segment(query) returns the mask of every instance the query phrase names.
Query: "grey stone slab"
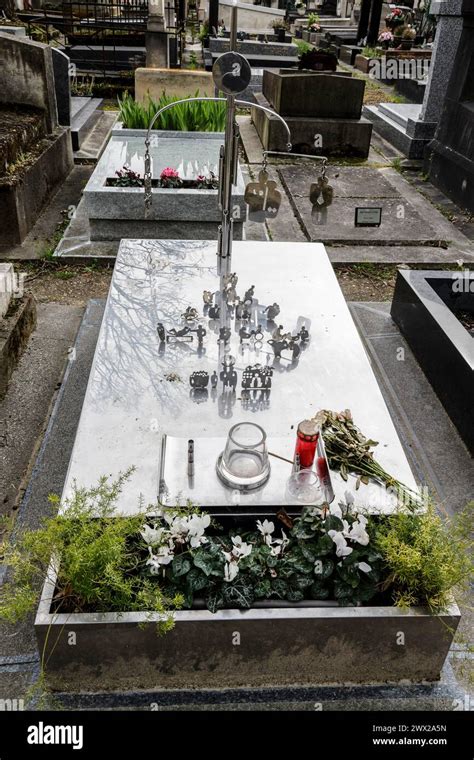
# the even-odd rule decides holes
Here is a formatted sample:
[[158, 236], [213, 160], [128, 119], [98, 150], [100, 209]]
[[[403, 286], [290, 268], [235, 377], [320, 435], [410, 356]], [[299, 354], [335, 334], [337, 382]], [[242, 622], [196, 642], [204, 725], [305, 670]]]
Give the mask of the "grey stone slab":
[[369, 262], [391, 264], [455, 264], [460, 260], [474, 263], [474, 252], [461, 251], [455, 247], [446, 248], [427, 246], [404, 246], [392, 244], [394, 245], [360, 245], [326, 246], [327, 253], [332, 263]]
[[105, 149], [111, 132], [117, 119], [118, 113], [111, 111], [105, 111], [100, 114], [90, 130], [85, 137], [79, 149], [74, 152], [74, 160], [76, 163], [89, 162], [87, 163], [97, 162]]
[[[327, 175], [334, 192], [334, 198], [400, 198], [400, 193], [383, 175], [379, 170], [365, 167], [348, 167], [329, 165]], [[291, 195], [308, 197], [310, 185], [317, 180], [320, 173], [320, 165], [318, 161], [309, 161], [305, 164], [290, 166], [278, 166], [278, 172], [282, 177]]]
[[[344, 244], [351, 242], [357, 243], [409, 245], [413, 244], [424, 245], [437, 245], [440, 241], [436, 230], [404, 199], [357, 199], [335, 198], [327, 213], [327, 223], [318, 225], [312, 217], [312, 206], [308, 197], [297, 196], [293, 199], [298, 214], [310, 240]], [[380, 227], [354, 227], [355, 206], [382, 207], [382, 222]], [[404, 217], [400, 218], [402, 208]]]
[[421, 105], [417, 104], [399, 103], [379, 103], [379, 111], [386, 114], [402, 126], [406, 127], [408, 119], [418, 120], [421, 112]]
[[378, 303], [351, 303], [351, 311], [371, 357], [374, 369], [399, 432], [406, 452], [415, 473], [430, 489], [440, 510], [446, 514], [451, 515], [463, 508], [474, 493], [474, 464], [461, 438], [405, 341], [398, 331], [394, 333], [392, 320], [389, 312], [390, 304]]
[[2, 445], [0, 449], [0, 512], [4, 514], [14, 507], [21, 481], [29, 466], [30, 459], [37, 439], [40, 435], [48, 416], [50, 400], [60, 379], [67, 360], [69, 350], [73, 343], [82, 315], [82, 308], [51, 303], [37, 305], [37, 326], [12, 376], [8, 390], [0, 408], [0, 422], [2, 429]]
[[374, 129], [383, 137], [390, 142], [408, 158], [421, 159], [423, 158], [425, 146], [428, 140], [415, 138], [408, 135], [405, 129], [401, 124], [382, 112], [377, 106], [372, 106], [368, 105], [363, 107], [363, 116], [373, 123]]

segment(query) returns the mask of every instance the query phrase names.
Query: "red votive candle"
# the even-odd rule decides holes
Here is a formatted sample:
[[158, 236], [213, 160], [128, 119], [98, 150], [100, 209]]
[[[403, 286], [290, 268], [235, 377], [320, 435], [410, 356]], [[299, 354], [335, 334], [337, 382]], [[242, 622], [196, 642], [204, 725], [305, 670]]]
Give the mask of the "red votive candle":
[[300, 464], [301, 468], [311, 468], [314, 462], [319, 434], [319, 428], [317, 424], [310, 420], [305, 420], [299, 423], [297, 431], [297, 437], [295, 451], [295, 459], [297, 454], [299, 455]]

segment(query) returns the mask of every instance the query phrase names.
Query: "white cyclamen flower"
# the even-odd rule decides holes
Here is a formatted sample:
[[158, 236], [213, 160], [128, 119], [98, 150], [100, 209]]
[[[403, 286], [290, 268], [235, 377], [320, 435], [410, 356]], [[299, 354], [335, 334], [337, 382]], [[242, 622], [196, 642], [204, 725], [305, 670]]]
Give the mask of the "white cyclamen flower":
[[140, 532], [145, 542], [146, 543], [151, 546], [155, 545], [161, 542], [164, 532], [164, 528], [155, 528], [145, 524]]
[[274, 532], [275, 528], [274, 523], [266, 519], [262, 522], [258, 520], [256, 522], [258, 530], [262, 533], [263, 536], [270, 535]]
[[353, 549], [348, 546], [345, 538], [342, 532], [333, 530], [329, 530], [328, 534], [336, 545], [336, 555], [339, 557], [343, 557], [347, 556], [352, 553]]
[[157, 574], [163, 565], [169, 564], [173, 560], [173, 555], [170, 551], [168, 547], [164, 546], [159, 547], [158, 552], [154, 554], [150, 546], [149, 549], [150, 556], [146, 563], [147, 566], [150, 566], [150, 572], [153, 574]]
[[369, 543], [369, 535], [365, 529], [367, 524], [367, 519], [363, 515], [359, 515], [358, 520], [353, 523], [351, 528], [348, 534], [347, 533], [349, 539], [358, 543], [365, 546]]
[[289, 540], [282, 529], [282, 539], [276, 539], [271, 542], [271, 552], [272, 556], [276, 556], [280, 555], [289, 543]]
[[210, 514], [205, 514], [201, 516], [194, 513], [188, 521], [188, 537], [190, 540], [191, 547], [195, 548], [208, 541], [204, 535], [205, 529], [210, 525]]
[[364, 562], [360, 562], [359, 564], [358, 562], [358, 568], [363, 572], [367, 573], [371, 572], [372, 569], [370, 565]]
[[241, 559], [251, 554], [252, 549], [252, 545], [247, 543], [243, 542], [241, 536], [232, 537], [233, 548], [232, 551], [237, 558]]
[[237, 561], [232, 561], [230, 562], [226, 562], [224, 569], [224, 580], [228, 582], [233, 581], [237, 574], [239, 570]]

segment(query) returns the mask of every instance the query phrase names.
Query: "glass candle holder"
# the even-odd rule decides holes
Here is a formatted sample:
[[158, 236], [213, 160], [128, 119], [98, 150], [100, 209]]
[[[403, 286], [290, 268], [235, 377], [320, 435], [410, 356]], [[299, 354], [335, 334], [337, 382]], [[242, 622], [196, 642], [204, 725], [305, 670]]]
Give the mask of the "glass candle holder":
[[223, 483], [229, 487], [238, 489], [242, 491], [253, 490], [263, 486], [270, 476], [270, 468], [265, 431], [259, 425], [249, 422], [243, 422], [235, 425], [230, 429], [225, 448], [217, 461], [217, 473]]
[[310, 469], [302, 469], [293, 473], [288, 480], [288, 491], [289, 497], [301, 503], [310, 504], [315, 504], [322, 503], [324, 499], [319, 479], [315, 471]]

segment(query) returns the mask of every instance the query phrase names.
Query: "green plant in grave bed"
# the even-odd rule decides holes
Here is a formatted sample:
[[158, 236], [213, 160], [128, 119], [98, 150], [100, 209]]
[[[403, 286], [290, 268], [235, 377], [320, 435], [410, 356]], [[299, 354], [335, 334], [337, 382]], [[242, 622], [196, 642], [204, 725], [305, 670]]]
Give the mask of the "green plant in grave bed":
[[[21, 619], [35, 607], [39, 591], [48, 571], [52, 557], [57, 559], [57, 583], [54, 598], [54, 612], [116, 611], [121, 612], [125, 610], [161, 613], [162, 617], [156, 626], [161, 633], [173, 626], [172, 611], [182, 604], [181, 596], [166, 597], [160, 586], [140, 570], [140, 554], [138, 548], [139, 531], [145, 518], [143, 508], [137, 515], [114, 518], [114, 508], [124, 482], [131, 475], [132, 469], [111, 483], [105, 477], [101, 478], [97, 486], [88, 490], [76, 486], [71, 497], [63, 503], [66, 513], [46, 518], [38, 531], [24, 531], [14, 544], [6, 547], [3, 561], [9, 570], [9, 580], [0, 587], [0, 618], [12, 622]], [[53, 508], [59, 507], [59, 498], [51, 496], [50, 500]]]
[[435, 612], [448, 606], [453, 592], [462, 593], [473, 579], [472, 540], [474, 508], [474, 501], [470, 501], [462, 511], [448, 521], [441, 518], [431, 504], [422, 516], [400, 512], [387, 517], [377, 525], [373, 544], [382, 556], [384, 575], [383, 587], [390, 589], [393, 601], [397, 606], [406, 607], [423, 604]]
[[[154, 125], [154, 129], [177, 131], [197, 131], [222, 132], [225, 128], [225, 104], [205, 98], [201, 101], [194, 101], [187, 103], [182, 103], [164, 112], [157, 120]], [[156, 113], [166, 105], [177, 101], [182, 98], [168, 96], [164, 91], [159, 100], [155, 102], [150, 96], [145, 104], [135, 102], [127, 92], [118, 102], [120, 114], [119, 118], [127, 129], [147, 129]], [[194, 95], [188, 97], [199, 97], [199, 90]]]

